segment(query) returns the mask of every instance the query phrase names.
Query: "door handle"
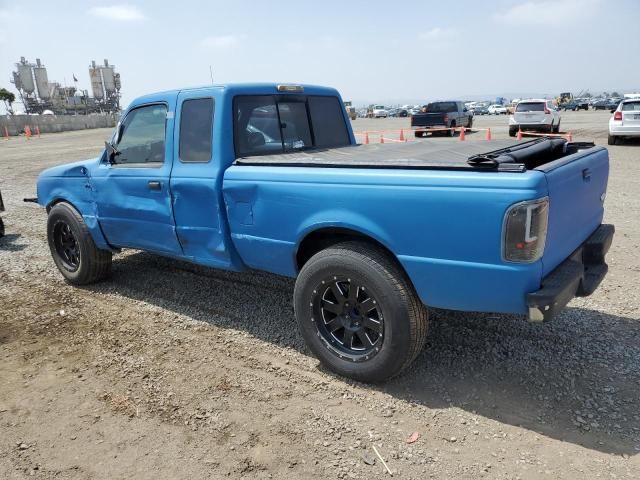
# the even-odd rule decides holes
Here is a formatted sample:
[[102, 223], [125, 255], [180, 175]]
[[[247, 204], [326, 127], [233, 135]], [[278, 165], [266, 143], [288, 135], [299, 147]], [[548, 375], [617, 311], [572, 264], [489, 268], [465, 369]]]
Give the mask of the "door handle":
[[149, 181], [148, 184], [150, 190], [155, 191], [160, 191], [161, 189], [161, 182], [159, 181]]
[[592, 172], [591, 171], [589, 168], [586, 168], [582, 170], [582, 177], [584, 181], [590, 181]]

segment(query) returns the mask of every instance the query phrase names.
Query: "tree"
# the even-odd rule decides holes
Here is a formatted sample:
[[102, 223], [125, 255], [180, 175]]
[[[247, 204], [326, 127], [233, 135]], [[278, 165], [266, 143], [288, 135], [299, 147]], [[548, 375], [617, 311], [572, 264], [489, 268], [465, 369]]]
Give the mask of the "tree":
[[618, 98], [622, 96], [616, 91], [613, 91], [611, 94], [611, 97], [615, 97]]
[[13, 115], [12, 103], [15, 101], [15, 96], [16, 95], [4, 88], [0, 88], [0, 100], [4, 101], [5, 107], [6, 109], [9, 114]]

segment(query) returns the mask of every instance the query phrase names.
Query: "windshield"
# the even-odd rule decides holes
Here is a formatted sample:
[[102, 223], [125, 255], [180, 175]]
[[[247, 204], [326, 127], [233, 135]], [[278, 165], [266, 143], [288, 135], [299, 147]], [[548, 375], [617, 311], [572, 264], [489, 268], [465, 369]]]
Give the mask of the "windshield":
[[375, 108], [374, 109], [378, 110], [382, 110], [386, 108], [382, 105], [377, 105], [373, 107]]
[[455, 102], [435, 102], [433, 103], [429, 103], [426, 108], [427, 112], [432, 113], [441, 113], [454, 112], [458, 110]]

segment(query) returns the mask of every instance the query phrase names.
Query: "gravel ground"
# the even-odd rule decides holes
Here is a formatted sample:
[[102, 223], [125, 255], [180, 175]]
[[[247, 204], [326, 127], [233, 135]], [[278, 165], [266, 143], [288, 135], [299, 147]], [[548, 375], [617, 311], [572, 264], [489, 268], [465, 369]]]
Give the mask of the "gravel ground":
[[[477, 479], [640, 478], [640, 256], [639, 143], [610, 147], [611, 169], [605, 219], [618, 229], [609, 257], [610, 273], [593, 297], [576, 300], [550, 324], [532, 325], [519, 317], [434, 311], [428, 345], [407, 374], [376, 388], [338, 378], [323, 370], [301, 343], [292, 313], [292, 280], [261, 273], [237, 274], [213, 270], [130, 250], [116, 256], [111, 280], [86, 288], [74, 288], [64, 283], [50, 258], [45, 237], [45, 214], [37, 205], [21, 203], [23, 197], [33, 196], [35, 176], [48, 166], [97, 155], [108, 130], [48, 134], [39, 139], [14, 138], [0, 143], [0, 186], [8, 210], [3, 214], [8, 234], [0, 243], [0, 478], [284, 478], [380, 478], [386, 473], [373, 448], [379, 451], [396, 477], [407, 479], [438, 478]], [[563, 112], [562, 127], [575, 138], [605, 144], [608, 112]], [[357, 120], [353, 123], [357, 131], [408, 128], [408, 119]], [[506, 117], [478, 117], [476, 127], [491, 127], [494, 138], [507, 137]], [[484, 132], [469, 134], [467, 141], [483, 141]]]

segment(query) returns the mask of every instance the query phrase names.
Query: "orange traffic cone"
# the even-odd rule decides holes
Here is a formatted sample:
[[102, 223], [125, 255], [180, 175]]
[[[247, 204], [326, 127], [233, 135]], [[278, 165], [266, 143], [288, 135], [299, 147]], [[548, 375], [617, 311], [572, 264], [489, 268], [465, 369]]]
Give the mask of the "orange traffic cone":
[[405, 142], [406, 140], [404, 136], [403, 129], [401, 129], [400, 132], [399, 139], [401, 142]]
[[380, 137], [380, 143], [383, 144], [385, 143], [384, 140], [383, 134], [381, 134]]
[[567, 138], [568, 142], [572, 142], [573, 141], [572, 134], [570, 131], [567, 136]]
[[461, 127], [459, 138], [460, 141], [465, 141], [465, 135], [466, 137], [465, 130], [466, 130], [465, 127]]
[[522, 140], [523, 136], [522, 131], [519, 127], [517, 135], [517, 139], [518, 141]]
[[486, 135], [485, 139], [487, 140], [485, 141], [490, 141], [492, 140], [491, 129], [489, 128], [487, 128]]
[[27, 139], [29, 139], [31, 136], [31, 130], [29, 126], [28, 125], [24, 127], [24, 132]]
[[369, 141], [369, 137], [368, 132], [365, 132], [364, 139], [364, 144], [368, 144], [370, 143]]

